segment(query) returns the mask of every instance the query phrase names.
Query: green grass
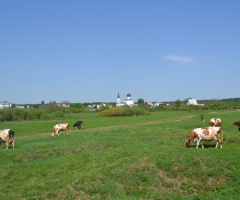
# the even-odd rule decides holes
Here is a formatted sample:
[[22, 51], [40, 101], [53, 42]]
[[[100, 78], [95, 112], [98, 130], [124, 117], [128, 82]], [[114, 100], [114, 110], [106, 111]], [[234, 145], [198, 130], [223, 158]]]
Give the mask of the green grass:
[[15, 137], [19, 136], [34, 135], [40, 133], [48, 133], [50, 134], [52, 130], [54, 125], [58, 123], [64, 123], [68, 122], [70, 125], [70, 130], [77, 130], [73, 126], [76, 121], [81, 120], [83, 121], [83, 126], [84, 130], [95, 128], [107, 127], [112, 126], [129, 125], [137, 123], [149, 122], [164, 119], [170, 119], [179, 117], [187, 115], [193, 115], [192, 113], [186, 112], [154, 112], [149, 115], [144, 116], [124, 117], [98, 117], [98, 113], [68, 114], [66, 116], [67, 119], [56, 120], [36, 121], [31, 121], [9, 122], [0, 122], [0, 130], [7, 128], [12, 128], [15, 132]]
[[[239, 161], [240, 153], [239, 149], [240, 133], [232, 123], [240, 120], [240, 113], [229, 111], [219, 111], [215, 113], [204, 111], [205, 123], [200, 123], [200, 112], [172, 112], [152, 113], [148, 116], [116, 118], [102, 118], [94, 115], [84, 118], [84, 130], [75, 131], [70, 136], [63, 132], [60, 136], [38, 135], [30, 131], [33, 124], [37, 124], [41, 132], [45, 132], [42, 123], [49, 125], [56, 121], [32, 122], [21, 122], [21, 134], [26, 126], [29, 137], [19, 137], [15, 139], [15, 149], [10, 148], [5, 151], [5, 144], [0, 145], [1, 164], [0, 195], [1, 199], [130, 199], [229, 199], [238, 199], [240, 195], [239, 189], [240, 183], [240, 165]], [[215, 149], [215, 142], [204, 142], [205, 148], [195, 149], [195, 143], [189, 148], [185, 148], [183, 140], [189, 136], [192, 129], [197, 127], [206, 126], [212, 117], [219, 117], [223, 120], [224, 138], [223, 149]], [[171, 121], [182, 116], [194, 116], [187, 120]], [[152, 124], [143, 124], [144, 121], [153, 122], [168, 119], [164, 123]], [[12, 123], [15, 127], [15, 132], [18, 133], [18, 123]], [[103, 126], [115, 126], [106, 130]]]

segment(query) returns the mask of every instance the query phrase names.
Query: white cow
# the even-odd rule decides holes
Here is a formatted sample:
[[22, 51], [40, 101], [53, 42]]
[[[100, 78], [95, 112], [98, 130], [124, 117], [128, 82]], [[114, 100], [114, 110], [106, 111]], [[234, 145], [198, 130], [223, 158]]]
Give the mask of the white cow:
[[6, 143], [6, 149], [8, 149], [9, 144], [12, 144], [13, 150], [14, 148], [14, 131], [10, 129], [3, 129], [5, 130], [0, 130], [0, 136], [1, 140], [0, 141], [0, 145], [2, 142]]
[[53, 137], [55, 133], [57, 135], [59, 136], [59, 131], [63, 130], [67, 131], [67, 135], [70, 134], [69, 127], [69, 123], [63, 123], [61, 124], [57, 124], [54, 126], [51, 134], [52, 134]]
[[216, 148], [218, 147], [218, 143], [220, 143], [220, 148], [222, 148], [222, 142], [221, 133], [223, 133], [221, 127], [208, 127], [204, 128], [197, 128], [192, 131], [191, 134], [187, 140], [185, 140], [185, 143], [186, 147], [190, 147], [190, 145], [191, 141], [195, 141], [197, 142], [196, 147], [197, 149], [199, 145], [199, 142], [202, 146], [203, 149], [204, 147], [202, 143], [202, 140], [211, 141], [211, 140], [215, 140], [216, 142]]

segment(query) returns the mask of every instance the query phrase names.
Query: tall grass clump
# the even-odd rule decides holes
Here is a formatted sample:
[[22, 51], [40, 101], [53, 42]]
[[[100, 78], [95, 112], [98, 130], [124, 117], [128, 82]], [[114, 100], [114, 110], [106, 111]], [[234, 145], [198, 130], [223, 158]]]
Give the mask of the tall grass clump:
[[149, 113], [145, 110], [140, 108], [132, 107], [123, 107], [119, 108], [119, 107], [117, 108], [113, 108], [101, 111], [99, 114], [100, 116], [105, 117], [109, 117], [126, 116], [135, 116], [142, 115], [146, 115]]

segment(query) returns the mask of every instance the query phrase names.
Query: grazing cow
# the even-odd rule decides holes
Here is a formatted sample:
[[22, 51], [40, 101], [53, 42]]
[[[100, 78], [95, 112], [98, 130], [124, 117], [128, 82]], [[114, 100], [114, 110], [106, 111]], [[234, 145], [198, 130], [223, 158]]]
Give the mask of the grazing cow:
[[221, 127], [208, 127], [204, 128], [197, 128], [192, 131], [191, 134], [187, 140], [185, 140], [185, 143], [186, 147], [190, 147], [190, 145], [191, 141], [195, 141], [197, 142], [196, 147], [197, 149], [199, 145], [199, 142], [202, 146], [203, 149], [204, 147], [202, 143], [202, 140], [211, 141], [211, 140], [215, 140], [216, 142], [216, 149], [218, 146], [219, 141], [220, 143], [220, 148], [222, 148], [222, 142], [221, 133], [223, 133]]
[[235, 122], [232, 124], [238, 126], [238, 130], [240, 131], [240, 121], [236, 122]]
[[0, 141], [0, 145], [3, 141], [3, 143], [6, 143], [6, 149], [8, 149], [9, 143], [10, 145], [11, 143], [14, 150], [14, 131], [10, 129], [3, 129], [5, 130], [0, 130], [0, 136], [1, 140]]
[[83, 122], [81, 121], [77, 121], [73, 126], [73, 127], [77, 127], [78, 129], [82, 129], [83, 127]]
[[220, 127], [221, 125], [221, 119], [219, 118], [212, 118], [209, 123], [209, 126], [214, 127]]
[[62, 124], [56, 124], [53, 128], [52, 132], [52, 136], [54, 136], [54, 134], [58, 135], [59, 137], [59, 131], [63, 130], [67, 131], [67, 135], [70, 134], [69, 128], [69, 124], [68, 123], [64, 123]]

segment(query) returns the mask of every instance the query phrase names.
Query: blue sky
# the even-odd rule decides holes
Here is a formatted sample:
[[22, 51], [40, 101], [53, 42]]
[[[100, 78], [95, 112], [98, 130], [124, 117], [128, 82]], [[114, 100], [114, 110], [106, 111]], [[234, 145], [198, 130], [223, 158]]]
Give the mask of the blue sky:
[[131, 94], [132, 99], [136, 101], [141, 98], [147, 101], [174, 101], [178, 99], [183, 100], [187, 98], [204, 99], [219, 99], [239, 97], [240, 51], [240, 28], [239, 24], [240, 16], [240, 0], [149, 0], [101, 0], [72, 0], [68, 1], [56, 0], [43, 0], [39, 1], [25, 0], [0, 0], [0, 70], [1, 74], [0, 83], [1, 87], [0, 100], [19, 104], [48, 102], [52, 101], [61, 102], [66, 100], [72, 103], [97, 102], [115, 102], [119, 92], [122, 100], [126, 98], [127, 93]]

